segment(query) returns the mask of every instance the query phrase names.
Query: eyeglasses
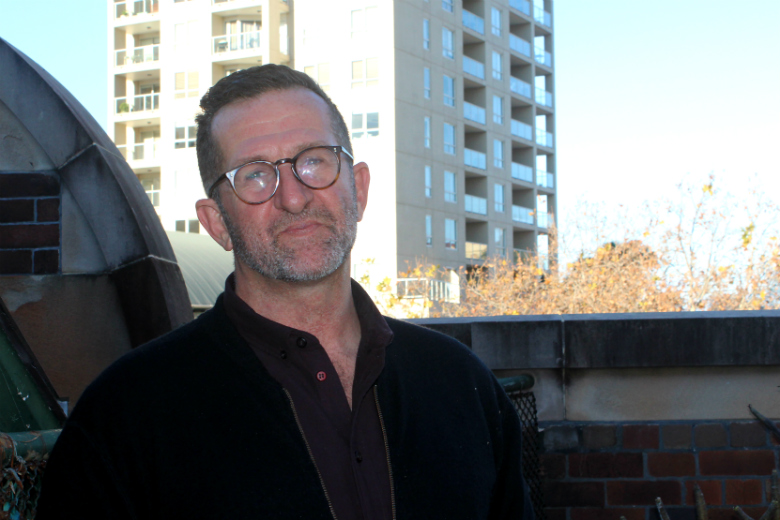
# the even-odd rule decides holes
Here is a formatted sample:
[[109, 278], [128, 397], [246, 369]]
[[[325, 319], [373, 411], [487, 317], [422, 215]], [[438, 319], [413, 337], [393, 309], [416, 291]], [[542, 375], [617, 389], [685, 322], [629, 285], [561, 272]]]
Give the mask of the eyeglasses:
[[275, 162], [263, 161], [253, 161], [238, 167], [223, 174], [218, 178], [209, 190], [209, 197], [213, 199], [213, 194], [218, 185], [227, 179], [239, 199], [248, 204], [261, 204], [271, 199], [275, 194], [278, 188], [280, 180], [279, 165], [289, 163], [296, 179], [308, 188], [318, 190], [325, 189], [333, 185], [339, 178], [341, 166], [340, 153], [344, 153], [350, 160], [354, 161], [354, 157], [341, 146], [316, 146], [302, 150], [292, 158], [284, 158]]

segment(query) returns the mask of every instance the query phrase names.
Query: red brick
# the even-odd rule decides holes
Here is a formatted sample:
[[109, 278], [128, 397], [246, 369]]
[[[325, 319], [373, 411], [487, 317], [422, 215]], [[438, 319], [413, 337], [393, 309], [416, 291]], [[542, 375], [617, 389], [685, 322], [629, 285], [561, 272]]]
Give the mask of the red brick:
[[56, 198], [50, 199], [39, 199], [37, 202], [37, 222], [58, 222], [60, 219], [60, 200]]
[[588, 454], [569, 454], [569, 476], [576, 478], [643, 478], [643, 458], [641, 453], [590, 453]]
[[60, 195], [60, 185], [58, 177], [50, 174], [32, 173], [24, 173], [22, 174], [0, 174], [0, 193], [4, 197], [27, 197], [50, 196]]
[[720, 424], [701, 424], [695, 426], [694, 431], [695, 443], [698, 448], [706, 448], [723, 447], [727, 445], [727, 434], [724, 425]]
[[60, 238], [59, 235], [59, 225], [39, 225], [21, 224], [19, 225], [4, 225], [0, 226], [0, 248], [26, 248], [49, 247], [58, 247]]
[[542, 479], [563, 479], [566, 475], [565, 462], [566, 464], [566, 456], [562, 454], [544, 454], [539, 457], [540, 463], [540, 475]]
[[583, 428], [583, 444], [586, 449], [601, 449], [616, 446], [617, 442], [616, 427], [607, 425], [596, 425], [592, 426], [587, 426]]
[[762, 484], [760, 480], [726, 480], [725, 485], [726, 504], [731, 505], [748, 505], [761, 504], [763, 501]]
[[663, 447], [667, 449], [686, 449], [691, 447], [692, 431], [692, 426], [689, 424], [675, 424], [662, 426], [661, 432], [662, 430]]
[[699, 453], [699, 466], [700, 474], [704, 476], [714, 476], [769, 475], [774, 467], [774, 452], [767, 450], [752, 450], [750, 451], [704, 451]]
[[706, 504], [710, 506], [719, 505], [723, 504], [722, 481], [709, 480], [707, 481], [685, 481], [686, 491], [686, 504], [691, 505], [695, 505], [694, 485], [698, 484], [703, 494]]
[[694, 476], [696, 472], [695, 456], [690, 453], [648, 453], [648, 471], [650, 475], [655, 477], [678, 476]]
[[34, 255], [33, 270], [34, 274], [55, 274], [59, 272], [59, 251], [56, 249], [51, 249], [49, 250], [35, 250]]
[[645, 520], [646, 515], [645, 508], [572, 508], [570, 515], [571, 520], [617, 520], [622, 516], [629, 520]]
[[766, 431], [763, 425], [755, 421], [748, 423], [733, 423], [730, 425], [731, 437], [731, 447], [762, 447], [766, 446]]
[[0, 251], [0, 275], [19, 274], [32, 274], [32, 252], [28, 250], [13, 250], [11, 251]]
[[34, 200], [30, 199], [20, 199], [16, 200], [0, 200], [0, 223], [15, 223], [30, 222], [34, 221], [35, 214], [34, 207]]
[[659, 427], [656, 425], [628, 425], [623, 427], [623, 447], [626, 449], [659, 449]]
[[548, 482], [543, 483], [543, 493], [545, 504], [552, 507], [604, 507], [604, 482]]
[[566, 514], [567, 508], [544, 508], [545, 515], [547, 520], [566, 520]]
[[680, 505], [682, 501], [681, 483], [677, 481], [614, 481], [612, 482], [607, 482], [607, 504], [619, 506], [626, 505], [655, 505], [655, 499], [659, 496], [666, 505]]
[[[740, 520], [733, 508], [716, 508], [708, 510], [708, 520]], [[759, 519], [767, 509], [765, 508], [747, 507], [749, 508], [742, 508], [744, 512], [754, 519]]]

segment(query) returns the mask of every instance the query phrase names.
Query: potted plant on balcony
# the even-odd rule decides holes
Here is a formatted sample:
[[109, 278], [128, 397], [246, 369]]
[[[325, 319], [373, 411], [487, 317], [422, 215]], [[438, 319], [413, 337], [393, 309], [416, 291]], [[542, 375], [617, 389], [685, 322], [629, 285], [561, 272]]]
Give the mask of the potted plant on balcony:
[[119, 113], [126, 113], [130, 111], [130, 105], [126, 102], [124, 102], [119, 105], [118, 110]]

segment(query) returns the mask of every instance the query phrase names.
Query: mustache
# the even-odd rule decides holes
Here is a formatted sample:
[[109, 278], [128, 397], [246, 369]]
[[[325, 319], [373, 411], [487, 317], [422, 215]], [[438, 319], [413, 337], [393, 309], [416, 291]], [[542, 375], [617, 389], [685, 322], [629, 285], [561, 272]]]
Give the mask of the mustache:
[[324, 208], [307, 208], [299, 213], [294, 214], [290, 213], [285, 213], [273, 223], [271, 230], [274, 235], [282, 231], [290, 226], [302, 221], [312, 220], [333, 228], [336, 223], [336, 219], [330, 211]]

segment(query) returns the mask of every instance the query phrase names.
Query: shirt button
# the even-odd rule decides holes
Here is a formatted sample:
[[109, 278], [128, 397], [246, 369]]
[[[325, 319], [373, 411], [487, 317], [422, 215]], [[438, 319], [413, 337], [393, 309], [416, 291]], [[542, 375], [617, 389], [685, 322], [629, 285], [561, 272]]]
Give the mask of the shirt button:
[[325, 381], [326, 377], [327, 377], [325, 372], [323, 371], [319, 371], [316, 375], [316, 376], [319, 381]]
[[297, 345], [299, 348], [303, 348], [307, 346], [307, 342], [306, 338], [302, 337], [299, 337], [297, 340]]
[[361, 451], [356, 450], [355, 453], [355, 458], [358, 463], [361, 463], [363, 459], [362, 454], [359, 452]]

